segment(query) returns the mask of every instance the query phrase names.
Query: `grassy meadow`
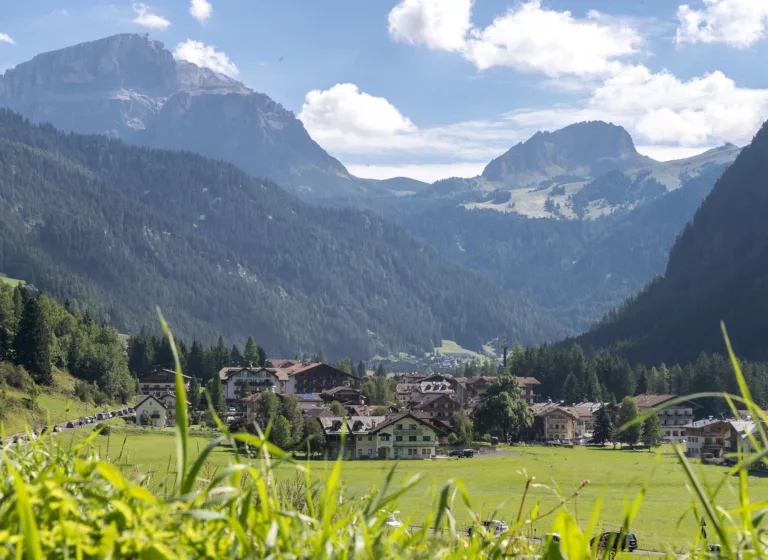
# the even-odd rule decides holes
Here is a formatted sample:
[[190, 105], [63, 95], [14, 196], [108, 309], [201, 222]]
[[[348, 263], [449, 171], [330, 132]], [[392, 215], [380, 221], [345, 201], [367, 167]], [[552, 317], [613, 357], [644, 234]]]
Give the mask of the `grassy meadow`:
[[[536, 447], [513, 447], [510, 454], [483, 454], [472, 459], [399, 462], [394, 479], [397, 487], [418, 473], [422, 478], [420, 484], [397, 501], [402, 519], [416, 525], [434, 508], [437, 493], [444, 483], [451, 479], [461, 480], [469, 493], [474, 510], [482, 512], [482, 518], [500, 518], [509, 522], [516, 518], [526, 479], [524, 472], [537, 478], [526, 500], [524, 515], [538, 502], [541, 514], [560, 503], [559, 491], [569, 497], [584, 479], [591, 480], [576, 501], [569, 501], [567, 506], [584, 530], [598, 499], [602, 500], [599, 527], [606, 530], [617, 529], [627, 506], [638, 494], [647, 480], [649, 487], [632, 530], [636, 534], [641, 549], [660, 550], [689, 550], [699, 524], [689, 510], [693, 502], [687, 487], [687, 480], [670, 447], [666, 446], [655, 452], [587, 448], [559, 449]], [[113, 430], [110, 437], [98, 436], [94, 441], [100, 455], [114, 462], [127, 474], [152, 472], [156, 483], [160, 484], [175, 462], [173, 430]], [[360, 497], [382, 481], [392, 462], [368, 461], [348, 461], [343, 464], [342, 475], [346, 500]], [[726, 470], [715, 466], [694, 465], [700, 479], [714, 486], [722, 480]], [[230, 464], [232, 453], [221, 447], [210, 456], [208, 473]], [[721, 490], [718, 502], [723, 507], [736, 506], [735, 478]], [[312, 461], [311, 473], [320, 483], [329, 475], [334, 463], [326, 461]], [[768, 481], [750, 476], [750, 488], [756, 497], [768, 491]], [[459, 527], [464, 528], [469, 522], [469, 514], [457, 499], [455, 514]], [[553, 518], [549, 516], [533, 524], [536, 534], [548, 533]], [[207, 437], [190, 437], [193, 455], [208, 443]], [[278, 468], [278, 476], [294, 477], [295, 473], [289, 466]], [[69, 436], [65, 435], [61, 440], [64, 445]]]
[[0, 274], [0, 283], [10, 284], [13, 288], [14, 287], [19, 284], [25, 284], [25, 282], [21, 280], [10, 278], [2, 274]]

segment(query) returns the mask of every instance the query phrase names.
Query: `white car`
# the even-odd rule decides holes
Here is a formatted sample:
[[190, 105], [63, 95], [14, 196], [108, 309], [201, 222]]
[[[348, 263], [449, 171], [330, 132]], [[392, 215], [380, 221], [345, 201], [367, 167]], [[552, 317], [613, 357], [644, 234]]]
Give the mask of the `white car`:
[[[482, 521], [481, 523], [484, 528], [490, 533], [494, 536], [499, 536], [505, 533], [509, 530], [508, 525], [504, 521], [496, 520], [491, 520], [487, 521]], [[470, 526], [468, 530], [468, 534], [471, 538], [474, 526]]]

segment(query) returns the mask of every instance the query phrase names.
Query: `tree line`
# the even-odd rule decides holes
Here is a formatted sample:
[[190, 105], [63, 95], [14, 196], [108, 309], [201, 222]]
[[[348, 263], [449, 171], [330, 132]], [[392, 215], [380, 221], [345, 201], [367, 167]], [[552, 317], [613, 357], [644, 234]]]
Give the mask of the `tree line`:
[[127, 402], [137, 391], [137, 381], [130, 375], [120, 336], [114, 328], [107, 324], [97, 324], [87, 310], [81, 312], [67, 300], [62, 306], [43, 293], [36, 294], [21, 285], [13, 287], [0, 282], [0, 361], [7, 361], [23, 367], [37, 386], [51, 386], [54, 380], [54, 368], [66, 369], [78, 379], [74, 393], [83, 400], [92, 399], [98, 404], [110, 401]]

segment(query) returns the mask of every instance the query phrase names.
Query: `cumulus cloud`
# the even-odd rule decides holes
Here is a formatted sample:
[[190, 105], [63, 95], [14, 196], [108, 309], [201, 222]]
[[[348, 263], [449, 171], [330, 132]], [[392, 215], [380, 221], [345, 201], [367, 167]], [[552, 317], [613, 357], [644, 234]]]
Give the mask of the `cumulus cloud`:
[[152, 13], [151, 9], [148, 5], [141, 3], [135, 3], [133, 8], [137, 15], [132, 21], [134, 23], [143, 27], [160, 30], [165, 30], [171, 25], [170, 21], [162, 16]]
[[627, 25], [613, 21], [601, 21], [600, 14], [592, 11], [586, 19], [575, 19], [570, 12], [559, 12], [542, 8], [539, 0], [533, 0], [516, 7], [496, 19], [484, 29], [474, 29], [465, 49], [465, 56], [482, 70], [497, 66], [508, 66], [523, 71], [541, 72], [549, 76], [559, 76], [564, 74], [587, 75], [599, 75], [611, 73], [620, 65], [617, 59], [635, 54], [641, 42], [639, 35]]
[[471, 27], [470, 19], [472, 4], [472, 0], [403, 0], [390, 11], [388, 18], [389, 33], [396, 40], [426, 46], [433, 49], [452, 51], [462, 51], [465, 47], [467, 33]]
[[540, 0], [530, 0], [511, 9], [484, 28], [473, 27], [471, 23], [472, 0], [458, 0], [451, 2], [440, 0], [401, 0], [388, 15], [389, 33], [393, 39], [426, 46], [433, 49], [459, 52], [480, 70], [498, 66], [512, 67], [522, 71], [541, 72], [549, 76], [574, 75], [584, 76], [609, 74], [620, 66], [618, 60], [637, 53], [642, 41], [637, 32], [628, 25], [615, 18], [608, 18], [595, 11], [589, 13], [587, 18], [577, 19], [568, 11], [561, 12], [542, 8]]
[[768, 2], [764, 0], [704, 0], [702, 9], [694, 9], [687, 5], [679, 6], [677, 14], [679, 22], [676, 37], [677, 43], [723, 43], [739, 48], [746, 48], [763, 39], [768, 25]]
[[401, 140], [417, 132], [415, 125], [387, 100], [360, 91], [356, 85], [349, 83], [337, 84], [325, 91], [314, 90], [307, 93], [299, 118], [316, 141], [336, 147], [345, 147], [354, 148], [355, 145], [366, 144], [368, 139], [372, 139], [376, 142]]
[[216, 50], [214, 46], [206, 45], [199, 41], [188, 39], [187, 41], [179, 43], [174, 52], [174, 56], [176, 59], [189, 61], [199, 66], [209, 68], [215, 71], [235, 78], [239, 72], [238, 68], [225, 53]]
[[6, 43], [11, 45], [15, 45], [16, 44], [13, 38], [9, 35], [5, 33], [0, 33], [0, 43]]
[[190, 14], [201, 23], [203, 23], [211, 17], [213, 9], [211, 4], [206, 0], [191, 0], [190, 5]]
[[576, 121], [597, 119], [611, 121], [624, 126], [638, 139], [653, 144], [674, 144], [684, 146], [700, 146], [729, 141], [739, 144], [748, 142], [760, 126], [768, 117], [768, 90], [738, 87], [734, 81], [721, 72], [713, 72], [684, 81], [666, 71], [654, 73], [642, 65], [622, 67], [617, 73], [606, 80], [584, 101], [571, 107], [560, 107], [555, 109], [520, 111], [507, 115], [507, 119], [522, 127], [558, 128]]

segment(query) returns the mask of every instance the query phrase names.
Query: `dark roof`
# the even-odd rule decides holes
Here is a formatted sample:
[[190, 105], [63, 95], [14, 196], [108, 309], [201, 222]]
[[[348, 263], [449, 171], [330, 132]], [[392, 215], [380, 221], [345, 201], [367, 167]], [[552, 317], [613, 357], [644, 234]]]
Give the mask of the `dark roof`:
[[164, 403], [157, 398], [153, 395], [149, 395], [140, 401], [136, 403], [135, 408], [137, 408], [142, 404], [144, 404], [147, 400], [152, 399], [156, 401], [159, 404], [165, 409], [167, 409], [167, 408]]
[[[164, 368], [160, 368], [146, 374], [140, 377], [138, 381], [145, 383], [152, 383], [155, 376], [160, 376], [164, 377], [171, 376], [175, 379], [175, 372]], [[192, 378], [189, 376], [181, 374], [184, 380], [189, 380]]]
[[340, 386], [330, 389], [326, 390], [321, 394], [333, 395], [340, 392], [345, 391], [351, 391], [358, 394], [361, 394], [361, 391], [355, 388], [347, 386]]
[[418, 409], [430, 404], [435, 401], [445, 398], [456, 404], [460, 406], [460, 403], [453, 399], [451, 395], [446, 393], [436, 393], [434, 394], [425, 394], [418, 402], [414, 404], [411, 408]]
[[416, 415], [410, 412], [403, 412], [387, 418], [381, 425], [379, 425], [373, 430], [370, 432], [377, 432], [381, 429], [397, 422], [406, 418], [411, 418], [429, 426], [429, 427], [434, 428], [431, 422], [428, 421], [424, 418]]

